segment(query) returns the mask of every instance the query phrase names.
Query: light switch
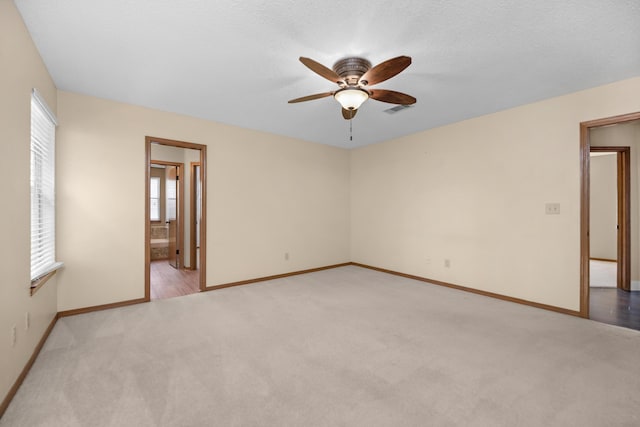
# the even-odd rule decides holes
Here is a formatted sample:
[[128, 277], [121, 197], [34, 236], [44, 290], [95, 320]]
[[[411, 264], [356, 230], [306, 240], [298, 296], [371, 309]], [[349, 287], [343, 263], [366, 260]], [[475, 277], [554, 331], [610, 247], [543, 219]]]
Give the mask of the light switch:
[[560, 203], [546, 203], [545, 208], [545, 213], [548, 215], [559, 215], [560, 213]]

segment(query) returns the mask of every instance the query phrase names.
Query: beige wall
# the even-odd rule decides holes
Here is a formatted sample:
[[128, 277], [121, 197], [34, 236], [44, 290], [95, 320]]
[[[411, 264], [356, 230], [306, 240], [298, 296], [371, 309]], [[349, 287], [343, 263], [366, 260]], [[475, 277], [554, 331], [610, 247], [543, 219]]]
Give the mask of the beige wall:
[[[579, 310], [580, 278], [580, 191], [579, 122], [640, 110], [640, 78], [635, 78], [461, 122], [351, 151], [351, 248], [353, 261], [572, 310]], [[561, 203], [561, 215], [545, 215], [546, 202]], [[444, 267], [445, 259], [450, 260], [450, 268]]]
[[640, 254], [640, 143], [640, 122], [636, 121], [625, 124], [597, 128], [593, 128], [590, 132], [590, 142], [592, 146], [627, 146], [631, 147], [630, 169], [631, 169], [630, 185], [631, 203], [631, 272], [632, 288], [635, 290], [640, 289], [640, 259], [637, 254]]
[[[145, 135], [207, 145], [207, 286], [341, 263], [349, 261], [349, 152], [342, 149], [234, 127], [178, 115], [61, 91], [58, 95], [59, 137], [58, 153], [59, 183], [59, 251], [67, 267], [59, 276], [59, 311], [140, 298], [144, 296], [144, 225]], [[285, 261], [284, 252], [290, 253], [290, 259]]]
[[[12, 1], [0, 0], [0, 174], [3, 192], [3, 200], [0, 215], [3, 243], [0, 248], [0, 403], [24, 367], [44, 332], [56, 314], [56, 275], [32, 297], [29, 296], [30, 272], [30, 102], [32, 88], [37, 88], [54, 111], [56, 107], [56, 89]], [[15, 348], [10, 345], [10, 331], [12, 325], [16, 325], [17, 339]], [[32, 322], [29, 329], [25, 330], [25, 315], [28, 311]]]
[[590, 160], [590, 242], [590, 257], [611, 260], [617, 260], [617, 157], [615, 153], [611, 154], [592, 156]]

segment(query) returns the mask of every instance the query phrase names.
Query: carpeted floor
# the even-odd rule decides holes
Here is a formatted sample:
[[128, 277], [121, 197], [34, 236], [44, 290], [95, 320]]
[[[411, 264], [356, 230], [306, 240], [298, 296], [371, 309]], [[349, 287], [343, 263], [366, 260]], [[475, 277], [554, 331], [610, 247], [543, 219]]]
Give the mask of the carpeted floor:
[[640, 426], [640, 332], [475, 295], [356, 267], [350, 266], [305, 275], [60, 319], [21, 388], [0, 422], [0, 426], [395, 426]]

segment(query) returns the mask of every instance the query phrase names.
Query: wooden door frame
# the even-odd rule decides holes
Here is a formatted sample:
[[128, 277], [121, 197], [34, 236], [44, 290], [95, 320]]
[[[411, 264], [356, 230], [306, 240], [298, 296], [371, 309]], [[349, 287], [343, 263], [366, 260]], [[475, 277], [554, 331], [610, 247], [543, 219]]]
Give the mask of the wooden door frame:
[[[184, 175], [184, 163], [158, 160], [151, 160], [151, 164], [176, 167], [177, 171], [176, 175], [177, 177], [177, 194], [176, 198], [177, 202], [176, 211], [176, 218], [178, 225], [176, 244], [178, 252], [177, 260], [176, 262], [179, 270], [184, 264], [184, 238], [180, 238], [180, 236], [184, 236], [184, 204], [183, 200], [184, 186], [184, 181], [180, 178], [182, 173]], [[164, 195], [166, 195], [166, 184], [167, 178], [165, 174], [165, 191]], [[169, 223], [165, 216], [165, 224]], [[165, 207], [166, 205], [166, 198], [165, 200]]]
[[189, 269], [196, 270], [197, 266], [195, 254], [197, 253], [196, 235], [197, 207], [197, 196], [196, 167], [200, 166], [200, 162], [190, 162], [190, 219], [189, 217], [190, 224], [190, 262]]
[[[640, 120], [640, 112], [632, 113], [584, 122], [580, 123], [580, 150], [581, 164], [580, 171], [581, 187], [580, 196], [581, 200], [580, 207], [581, 216], [580, 223], [580, 317], [589, 318], [589, 270], [590, 248], [589, 236], [590, 206], [590, 155], [592, 148], [590, 142], [590, 130], [593, 128], [612, 125]], [[630, 280], [630, 212], [624, 207], [618, 211], [618, 219], [621, 229], [618, 236], [625, 236], [624, 242], [622, 238], [618, 239], [618, 257], [620, 262], [621, 254], [624, 258], [624, 267], [619, 265], [619, 274], [627, 275], [620, 278], [623, 285], [625, 280]], [[618, 174], [626, 172], [627, 178], [629, 175], [630, 155], [618, 154], [619, 158]], [[630, 184], [619, 183], [618, 188], [619, 204], [621, 195], [625, 199], [630, 206]], [[622, 154], [625, 150], [619, 151], [615, 149], [627, 147], [601, 147], [607, 151], [617, 151]]]
[[150, 239], [151, 231], [150, 222], [150, 190], [151, 156], [151, 144], [154, 143], [181, 148], [200, 150], [200, 158], [201, 204], [200, 243], [199, 262], [200, 267], [199, 272], [199, 287], [200, 291], [206, 290], [206, 151], [207, 145], [147, 136], [145, 138], [145, 294], [144, 301], [150, 301]]
[[615, 152], [617, 164], [616, 172], [617, 178], [617, 220], [618, 228], [616, 237], [617, 241], [617, 287], [624, 290], [630, 291], [631, 274], [630, 241], [630, 146], [590, 146], [590, 153], [595, 152]]

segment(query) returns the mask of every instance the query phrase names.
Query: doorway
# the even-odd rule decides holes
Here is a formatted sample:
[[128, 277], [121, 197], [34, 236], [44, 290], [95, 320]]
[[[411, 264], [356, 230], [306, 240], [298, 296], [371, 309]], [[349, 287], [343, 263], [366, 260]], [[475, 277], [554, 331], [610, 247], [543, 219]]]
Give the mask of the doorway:
[[[637, 206], [637, 200], [632, 202], [632, 194], [637, 198], [638, 189], [631, 189], [632, 163], [631, 156], [640, 146], [640, 113], [624, 115], [581, 123], [581, 264], [580, 311], [581, 317], [640, 330], [638, 297], [631, 292], [633, 279], [632, 264], [632, 246], [637, 247], [640, 235], [635, 230], [632, 238], [632, 215], [637, 216], [637, 210], [632, 212], [632, 205]], [[613, 199], [602, 198], [601, 171], [607, 168], [614, 171], [609, 184]], [[598, 276], [607, 275], [605, 268], [615, 268], [611, 287], [604, 286], [592, 287], [592, 271], [594, 281], [601, 280]], [[609, 219], [603, 219], [601, 209], [608, 211]], [[602, 238], [603, 227], [606, 231], [609, 242]], [[595, 155], [607, 155], [608, 158], [598, 157], [591, 158]], [[633, 271], [639, 269], [637, 264]]]
[[184, 206], [183, 202], [184, 180], [179, 179], [183, 175], [184, 163], [162, 160], [153, 157], [164, 157], [160, 155], [153, 155], [153, 144], [152, 151], [150, 186], [150, 228], [151, 260], [166, 260], [169, 265], [176, 269], [180, 269], [184, 264], [183, 236], [184, 232]]
[[198, 178], [200, 175], [201, 166], [200, 162], [191, 162], [190, 169], [191, 173], [190, 186], [190, 240], [190, 253], [194, 254], [190, 259], [190, 267], [193, 271], [199, 268], [198, 255], [200, 248], [200, 229], [202, 206], [201, 199], [202, 201], [202, 187], [201, 182]]
[[206, 289], [205, 261], [206, 249], [206, 146], [198, 144], [152, 137], [146, 137], [145, 212], [145, 301], [186, 295]]
[[[631, 275], [630, 242], [630, 217], [631, 213], [630, 200], [630, 147], [598, 146], [590, 145], [589, 185], [590, 209], [589, 251], [590, 269], [590, 288], [594, 288], [592, 273], [599, 272], [606, 281], [607, 271], [610, 267], [607, 263], [615, 262], [615, 288], [630, 291]], [[609, 176], [602, 176], [596, 173], [608, 168]], [[610, 178], [612, 183], [601, 182]], [[593, 169], [597, 165], [600, 169]]]

